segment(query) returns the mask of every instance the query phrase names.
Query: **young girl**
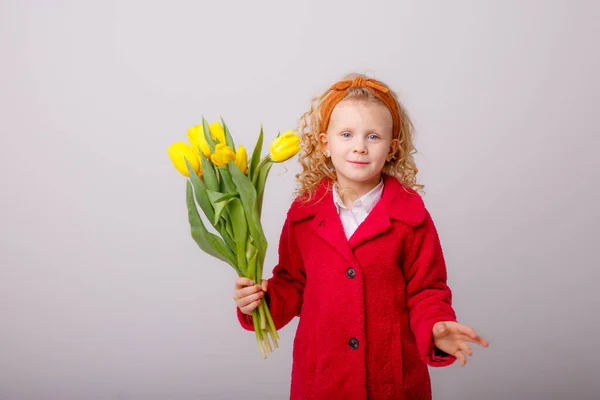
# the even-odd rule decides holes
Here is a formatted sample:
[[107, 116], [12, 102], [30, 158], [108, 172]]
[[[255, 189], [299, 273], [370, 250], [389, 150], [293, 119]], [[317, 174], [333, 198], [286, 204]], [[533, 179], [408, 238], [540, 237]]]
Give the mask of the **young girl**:
[[381, 82], [353, 73], [332, 86], [322, 95], [314, 100], [310, 110], [300, 120], [303, 150], [299, 157], [303, 171], [297, 175], [299, 186], [298, 195], [288, 211], [279, 243], [279, 260], [271, 278], [258, 285], [245, 278], [236, 280], [234, 295], [240, 324], [247, 330], [253, 330], [251, 313], [264, 298], [268, 305], [277, 329], [281, 329], [296, 316], [300, 318], [294, 342], [291, 384], [291, 399], [431, 399], [431, 386], [427, 366], [448, 366], [458, 358], [463, 366], [471, 352], [468, 341], [487, 347], [487, 343], [468, 326], [458, 323], [451, 302], [451, 292], [446, 283], [446, 267], [439, 239], [431, 217], [418, 193], [422, 186], [416, 183], [412, 124], [394, 92]]

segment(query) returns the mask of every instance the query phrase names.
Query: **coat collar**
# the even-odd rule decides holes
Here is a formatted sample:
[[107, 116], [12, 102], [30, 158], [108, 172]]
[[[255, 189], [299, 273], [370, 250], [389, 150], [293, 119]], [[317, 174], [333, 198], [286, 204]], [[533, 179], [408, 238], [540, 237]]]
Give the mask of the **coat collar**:
[[413, 190], [402, 185], [395, 177], [385, 174], [383, 177], [384, 189], [380, 200], [349, 240], [346, 239], [340, 218], [333, 200], [333, 184], [331, 180], [323, 179], [316, 190], [312, 199], [305, 203], [297, 199], [288, 212], [291, 222], [297, 222], [312, 218], [312, 228], [318, 236], [327, 242], [351, 262], [353, 259], [352, 250], [361, 244], [391, 229], [391, 218], [410, 226], [417, 226], [424, 221], [426, 210], [421, 196]]
[[[380, 183], [374, 188], [370, 191], [359, 198], [355, 200], [354, 205], [351, 207], [353, 208], [360, 204], [366, 212], [367, 214], [371, 212], [374, 207], [380, 199], [383, 192], [383, 179], [381, 179]], [[348, 210], [339, 194], [339, 189], [337, 185], [334, 185], [334, 190], [332, 190], [333, 199], [337, 209], [338, 215], [342, 209]]]
[[[373, 210], [374, 211], [378, 208], [384, 208], [391, 218], [399, 221], [411, 226], [416, 226], [422, 223], [425, 217], [425, 207], [421, 196], [414, 190], [404, 186], [394, 177], [387, 174], [383, 176], [384, 190], [381, 198]], [[317, 188], [312, 199], [305, 203], [298, 199], [294, 203], [289, 211], [289, 216], [292, 222], [296, 222], [316, 216], [318, 214], [330, 214], [330, 204], [337, 213], [333, 200], [333, 183], [328, 179], [324, 179]]]

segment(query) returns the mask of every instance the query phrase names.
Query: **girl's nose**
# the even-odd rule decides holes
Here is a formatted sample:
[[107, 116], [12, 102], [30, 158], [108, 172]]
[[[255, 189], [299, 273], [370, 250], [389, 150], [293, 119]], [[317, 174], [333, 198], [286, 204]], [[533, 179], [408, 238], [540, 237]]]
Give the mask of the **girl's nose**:
[[366, 146], [363, 140], [357, 140], [357, 141], [354, 146], [354, 150], [353, 150], [355, 153], [366, 154], [367, 150]]

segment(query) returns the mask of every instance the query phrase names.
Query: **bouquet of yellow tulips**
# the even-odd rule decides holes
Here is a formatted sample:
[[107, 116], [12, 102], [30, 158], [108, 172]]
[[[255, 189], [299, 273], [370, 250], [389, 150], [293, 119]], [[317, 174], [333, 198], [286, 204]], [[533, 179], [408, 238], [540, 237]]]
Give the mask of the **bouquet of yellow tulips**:
[[[272, 164], [285, 161], [294, 156], [300, 149], [300, 138], [291, 130], [277, 136], [270, 145], [269, 153], [262, 157], [263, 137], [262, 127], [250, 161], [244, 146], [239, 146], [236, 152], [234, 141], [224, 120], [209, 124], [202, 116], [202, 124], [189, 128], [187, 132], [189, 143], [177, 142], [169, 146], [168, 153], [176, 169], [188, 179], [186, 183], [186, 196], [191, 235], [202, 251], [232, 266], [239, 276], [249, 278], [257, 284], [261, 283], [263, 266], [267, 245], [261, 222], [261, 213], [265, 183]], [[261, 302], [252, 314], [258, 347], [264, 359], [273, 350], [269, 341], [269, 335], [275, 349], [279, 338], [266, 302]], [[198, 211], [197, 204], [218, 234], [214, 234], [207, 229]]]

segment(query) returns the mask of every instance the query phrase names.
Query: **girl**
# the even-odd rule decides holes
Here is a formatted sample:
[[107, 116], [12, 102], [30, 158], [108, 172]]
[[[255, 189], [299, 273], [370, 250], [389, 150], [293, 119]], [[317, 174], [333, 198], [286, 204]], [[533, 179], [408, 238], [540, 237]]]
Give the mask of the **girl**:
[[431, 217], [417, 191], [423, 188], [416, 183], [417, 168], [414, 163], [413, 129], [407, 113], [387, 84], [353, 73], [332, 86], [321, 96], [314, 100], [310, 110], [300, 120], [303, 150], [299, 157], [303, 170], [297, 177], [299, 184], [298, 195], [288, 211], [279, 243], [279, 260], [271, 278], [258, 285], [245, 278], [236, 280], [234, 295], [240, 324], [247, 330], [253, 330], [251, 313], [264, 298], [268, 305], [277, 329], [281, 329], [296, 316], [300, 318], [294, 342], [291, 384], [291, 399], [431, 399], [431, 385], [427, 366], [448, 366], [458, 359], [465, 366], [466, 356], [472, 354], [468, 342], [489, 345], [469, 327], [457, 322], [451, 303], [451, 292], [446, 283], [446, 267], [439, 239]]

